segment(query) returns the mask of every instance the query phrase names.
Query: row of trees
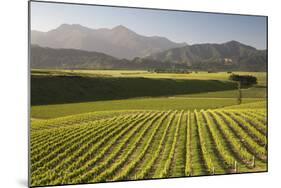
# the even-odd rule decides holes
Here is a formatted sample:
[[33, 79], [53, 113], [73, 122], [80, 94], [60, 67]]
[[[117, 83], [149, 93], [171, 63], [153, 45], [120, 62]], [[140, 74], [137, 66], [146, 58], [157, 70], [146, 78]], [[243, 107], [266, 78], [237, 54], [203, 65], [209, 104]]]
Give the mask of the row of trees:
[[[198, 71], [194, 71], [186, 69], [180, 69], [172, 68], [170, 69], [151, 69], [147, 70], [150, 72], [159, 73], [174, 73], [185, 74], [189, 74], [193, 72], [196, 73], [198, 73]], [[211, 70], [206, 72], [210, 73], [217, 73], [217, 71], [213, 71], [212, 72]], [[229, 71], [226, 73], [230, 74], [233, 72]]]
[[162, 73], [172, 73], [187, 74], [191, 73], [193, 72], [186, 69], [152, 69], [150, 70], [149, 71], [149, 72]]

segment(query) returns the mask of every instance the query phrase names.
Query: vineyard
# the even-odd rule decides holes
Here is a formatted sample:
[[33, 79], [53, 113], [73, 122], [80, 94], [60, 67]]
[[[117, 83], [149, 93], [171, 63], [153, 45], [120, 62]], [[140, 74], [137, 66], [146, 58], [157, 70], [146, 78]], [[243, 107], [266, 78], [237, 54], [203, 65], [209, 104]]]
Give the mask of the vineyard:
[[248, 172], [267, 171], [267, 129], [266, 110], [262, 108], [252, 109], [221, 109], [207, 110], [152, 110], [118, 111], [102, 113], [87, 113], [45, 120], [32, 120], [31, 133], [31, 186], [102, 182], [128, 180], [191, 176], [223, 174]]

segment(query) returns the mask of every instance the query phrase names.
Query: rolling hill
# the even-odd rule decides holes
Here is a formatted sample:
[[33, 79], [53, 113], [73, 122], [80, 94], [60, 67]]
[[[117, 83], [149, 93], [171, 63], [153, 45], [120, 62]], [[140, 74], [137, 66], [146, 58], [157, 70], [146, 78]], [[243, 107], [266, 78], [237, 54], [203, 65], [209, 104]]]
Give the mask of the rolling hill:
[[153, 54], [145, 58], [145, 59], [158, 61], [184, 65], [189, 66], [196, 69], [205, 70], [236, 70], [259, 71], [266, 71], [267, 63], [267, 54], [265, 50], [258, 50], [250, 46], [240, 43], [236, 41], [230, 41], [225, 43], [219, 44], [208, 44], [210, 43], [203, 44], [187, 45], [183, 47], [175, 48], [171, 49], [161, 52]]
[[110, 68], [119, 68], [126, 65], [128, 62], [128, 60], [120, 60], [116, 58], [102, 53], [85, 51], [74, 49], [56, 49], [45, 47], [41, 47], [37, 45], [31, 45], [31, 56], [30, 58], [31, 68], [42, 69], [46, 69], [50, 68], [55, 69], [89, 69], [94, 68], [92, 69], [105, 68], [103, 69]]
[[[118, 59], [109, 55], [103, 53], [86, 51], [74, 49], [57, 49], [46, 47], [41, 47], [37, 45], [31, 45], [30, 60], [31, 68], [34, 69], [154, 69], [156, 68], [161, 69], [169, 69], [175, 66], [171, 63], [164, 63], [152, 60], [139, 61], [138, 58], [132, 61], [125, 59]], [[178, 65], [175, 67], [181, 68], [184, 66]]]
[[[36, 69], [136, 69], [140, 70], [155, 69], [188, 69], [208, 71], [266, 71], [266, 52], [253, 49], [253, 48], [246, 49], [242, 47], [236, 51], [236, 54], [230, 50], [221, 48], [211, 47], [210, 48], [208, 43], [206, 46], [202, 45], [199, 47], [187, 47], [173, 49], [144, 58], [135, 58], [132, 60], [122, 59], [118, 59], [112, 56], [103, 53], [86, 51], [74, 49], [56, 49], [45, 47], [41, 47], [37, 45], [31, 45], [31, 56], [30, 58], [31, 68]], [[213, 46], [221, 46], [217, 44]]]

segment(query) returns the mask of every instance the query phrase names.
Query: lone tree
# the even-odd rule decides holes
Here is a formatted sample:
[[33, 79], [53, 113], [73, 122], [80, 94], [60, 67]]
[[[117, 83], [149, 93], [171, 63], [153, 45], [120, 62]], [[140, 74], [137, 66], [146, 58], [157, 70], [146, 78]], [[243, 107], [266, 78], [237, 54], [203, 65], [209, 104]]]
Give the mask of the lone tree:
[[240, 83], [240, 87], [250, 87], [255, 84], [257, 84], [257, 78], [255, 76], [247, 75], [241, 75], [233, 74], [229, 76], [229, 80], [236, 81]]
[[249, 75], [239, 75], [233, 74], [229, 76], [229, 80], [236, 81], [237, 83], [238, 94], [237, 99], [237, 103], [240, 104], [242, 103], [242, 95], [241, 88], [245, 87], [249, 87], [255, 84], [257, 84], [257, 78], [253, 76]]

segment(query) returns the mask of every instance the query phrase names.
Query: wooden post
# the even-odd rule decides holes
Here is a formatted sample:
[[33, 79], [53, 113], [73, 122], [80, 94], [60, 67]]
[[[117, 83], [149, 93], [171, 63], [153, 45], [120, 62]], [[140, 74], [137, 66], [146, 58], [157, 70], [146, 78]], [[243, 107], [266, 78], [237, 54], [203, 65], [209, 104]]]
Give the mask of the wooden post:
[[252, 167], [255, 167], [255, 156], [253, 156], [252, 163]]
[[214, 176], [215, 172], [215, 167], [213, 167], [212, 169], [212, 173]]
[[236, 174], [238, 171], [237, 161], [234, 162], [234, 168]]
[[236, 82], [238, 83], [238, 91], [237, 102], [239, 106], [242, 102], [242, 98], [241, 85], [240, 81]]

